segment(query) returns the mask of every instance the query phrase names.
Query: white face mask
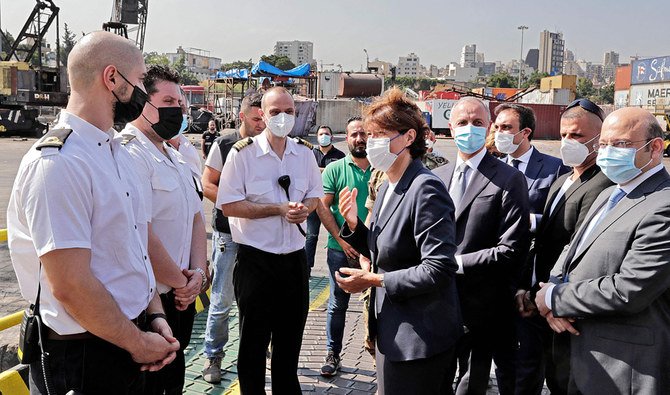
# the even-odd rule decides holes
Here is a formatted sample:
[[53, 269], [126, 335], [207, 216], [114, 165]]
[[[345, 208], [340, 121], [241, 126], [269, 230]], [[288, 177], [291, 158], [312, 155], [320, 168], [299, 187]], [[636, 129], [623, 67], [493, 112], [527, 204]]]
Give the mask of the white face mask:
[[589, 151], [588, 144], [599, 137], [599, 135], [583, 144], [573, 139], [563, 138], [561, 142], [560, 152], [563, 163], [567, 166], [575, 167], [581, 165], [591, 153], [596, 151]]
[[295, 123], [295, 119], [294, 115], [288, 114], [283, 112], [278, 114], [267, 119], [266, 125], [275, 136], [282, 138], [288, 135], [292, 130]]
[[495, 143], [496, 149], [500, 152], [504, 154], [511, 154], [519, 148], [520, 144], [514, 144], [513, 141], [516, 135], [523, 132], [521, 130], [515, 134], [508, 134], [495, 131]]
[[386, 173], [393, 164], [399, 155], [390, 152], [390, 141], [402, 135], [400, 134], [392, 139], [387, 137], [379, 138], [368, 138], [366, 151], [368, 159], [372, 167]]

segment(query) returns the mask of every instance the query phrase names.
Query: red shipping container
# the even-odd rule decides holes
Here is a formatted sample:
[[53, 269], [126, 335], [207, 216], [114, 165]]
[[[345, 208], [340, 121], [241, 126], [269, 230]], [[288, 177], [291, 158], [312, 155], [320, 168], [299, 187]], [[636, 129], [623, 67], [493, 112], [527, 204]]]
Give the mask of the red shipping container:
[[621, 91], [628, 90], [631, 85], [631, 65], [626, 65], [624, 66], [620, 66], [616, 68], [615, 83], [615, 91]]
[[[533, 139], [544, 140], [560, 140], [560, 118], [566, 106], [562, 105], [544, 104], [532, 104], [522, 103], [523, 106], [530, 108], [534, 111], [536, 119], [536, 127], [533, 135]], [[495, 119], [494, 111], [497, 106], [504, 103], [498, 102], [489, 102], [489, 108], [491, 115], [491, 120]]]

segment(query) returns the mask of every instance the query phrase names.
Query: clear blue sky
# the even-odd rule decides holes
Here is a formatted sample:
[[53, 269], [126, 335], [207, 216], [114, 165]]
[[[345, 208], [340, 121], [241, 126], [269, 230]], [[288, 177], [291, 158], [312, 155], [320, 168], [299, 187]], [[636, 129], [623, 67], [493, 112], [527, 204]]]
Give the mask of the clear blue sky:
[[[576, 58], [601, 63], [604, 51], [613, 50], [620, 53], [620, 63], [628, 62], [630, 55], [655, 56], [670, 55], [667, 0], [628, 1], [624, 0], [567, 0], [561, 1], [533, 0], [501, 1], [467, 0], [456, 1], [446, 0], [330, 0], [233, 1], [217, 0], [149, 0], [149, 13], [144, 51], [174, 52], [177, 46], [203, 48], [225, 61], [258, 59], [261, 55], [271, 53], [276, 40], [306, 40], [314, 42], [314, 58], [325, 63], [340, 63], [347, 69], [357, 70], [366, 63], [363, 48], [367, 49], [371, 57], [394, 62], [411, 52], [418, 54], [423, 65], [435, 64], [442, 67], [451, 61], [458, 61], [462, 45], [475, 43], [479, 52], [484, 52], [487, 61], [507, 61], [519, 57], [520, 33], [516, 26], [523, 25], [529, 26], [524, 35], [524, 57], [528, 48], [539, 48], [539, 34], [544, 29], [563, 32], [567, 49], [574, 51]], [[65, 22], [78, 34], [100, 29], [102, 23], [110, 18], [113, 0], [53, 0], [61, 9], [60, 17], [61, 25]], [[35, 3], [33, 0], [0, 0], [2, 29], [17, 35]]]

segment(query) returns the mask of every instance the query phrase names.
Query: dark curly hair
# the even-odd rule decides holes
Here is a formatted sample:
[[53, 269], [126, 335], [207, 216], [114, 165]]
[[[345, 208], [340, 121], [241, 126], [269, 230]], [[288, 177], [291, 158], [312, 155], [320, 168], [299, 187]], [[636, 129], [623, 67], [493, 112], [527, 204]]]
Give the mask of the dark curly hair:
[[429, 128], [418, 106], [399, 89], [396, 86], [387, 91], [364, 110], [364, 120], [367, 130], [367, 125], [374, 125], [382, 129], [392, 131], [397, 131], [403, 135], [412, 129], [416, 131], [416, 136], [414, 140], [408, 148], [412, 158], [421, 158], [426, 154], [425, 136]]
[[166, 66], [157, 65], [153, 65], [148, 67], [146, 75], [144, 79], [144, 84], [147, 94], [150, 96], [157, 92], [156, 84], [160, 82], [165, 81], [172, 82], [176, 84], [180, 84], [180, 75], [175, 70], [171, 68]]

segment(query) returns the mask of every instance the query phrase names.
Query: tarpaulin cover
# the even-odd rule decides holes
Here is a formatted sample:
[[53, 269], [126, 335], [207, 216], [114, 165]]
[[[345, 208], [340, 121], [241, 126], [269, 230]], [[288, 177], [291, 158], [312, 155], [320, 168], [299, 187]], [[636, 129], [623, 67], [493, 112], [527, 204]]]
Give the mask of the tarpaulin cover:
[[249, 70], [247, 69], [239, 69], [235, 68], [224, 72], [225, 71], [218, 71], [215, 76], [216, 79], [229, 78], [240, 79], [244, 79], [244, 80], [248, 79], [249, 75]]
[[284, 71], [264, 61], [260, 61], [252, 67], [251, 72], [252, 76], [265, 76], [269, 75], [274, 76], [297, 77], [304, 77], [309, 76], [310, 72], [310, 64], [306, 63], [298, 66], [292, 69]]

